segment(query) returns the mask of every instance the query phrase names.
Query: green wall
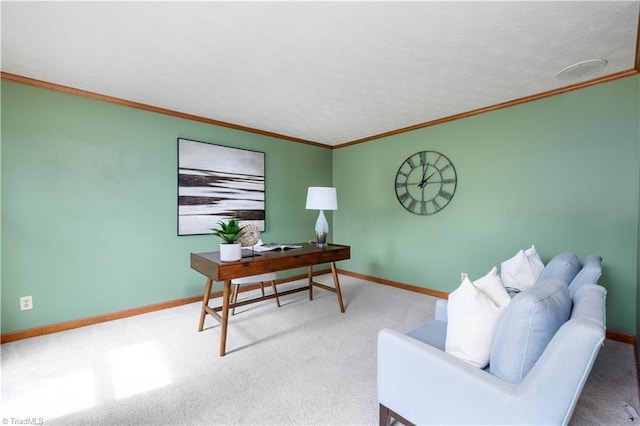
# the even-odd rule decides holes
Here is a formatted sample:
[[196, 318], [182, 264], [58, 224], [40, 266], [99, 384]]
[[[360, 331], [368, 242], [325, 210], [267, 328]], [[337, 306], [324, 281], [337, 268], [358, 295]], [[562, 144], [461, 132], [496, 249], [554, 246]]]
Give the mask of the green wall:
[[[177, 137], [266, 152], [266, 232], [262, 235], [265, 241], [295, 242], [311, 240], [317, 212], [305, 210], [306, 188], [313, 185], [331, 185], [331, 150], [182, 119], [14, 83], [2, 80], [1, 138], [2, 232], [2, 333], [92, 316], [202, 294], [205, 278], [189, 268], [189, 252], [216, 251], [220, 239], [212, 236], [177, 236]], [[33, 295], [34, 310], [19, 312], [19, 296]]]
[[[338, 188], [339, 210], [329, 215], [334, 242], [352, 245], [352, 259], [339, 267], [355, 272], [448, 292], [456, 288], [462, 271], [476, 279], [521, 248], [535, 244], [545, 262], [560, 251], [574, 250], [582, 257], [594, 252], [604, 256], [604, 272], [600, 282], [608, 288], [608, 328], [635, 335], [640, 327], [639, 254], [640, 164], [640, 77], [632, 77], [533, 102], [361, 144], [331, 150], [176, 118], [9, 82], [2, 81], [1, 179], [2, 333], [122, 310], [201, 294], [204, 278], [189, 268], [189, 253], [215, 250], [219, 241], [213, 236], [176, 237], [176, 139], [180, 137], [266, 152], [267, 184], [267, 241], [304, 241], [311, 238], [317, 213], [303, 209], [307, 185], [334, 185]], [[441, 212], [424, 218], [405, 211], [396, 200], [393, 184], [397, 168], [409, 155], [421, 150], [439, 150], [452, 160], [458, 172], [458, 187], [452, 202]], [[33, 294], [35, 310], [20, 312], [18, 297]]]
[[[338, 242], [352, 244], [352, 258], [347, 269], [363, 274], [449, 292], [459, 285], [461, 272], [468, 272], [472, 279], [478, 278], [520, 249], [534, 244], [545, 262], [561, 251], [576, 251], [581, 258], [594, 252], [603, 256], [603, 275], [600, 282], [608, 288], [608, 328], [636, 335], [638, 302], [639, 152], [638, 120], [639, 112], [638, 89], [639, 77], [632, 77], [512, 107], [335, 150], [333, 154], [334, 182], [340, 196], [340, 209], [334, 215], [334, 227]], [[435, 150], [443, 153], [451, 159], [457, 170], [458, 185], [454, 198], [444, 210], [432, 216], [420, 216], [409, 213], [397, 201], [394, 189], [394, 179], [399, 166], [407, 157], [420, 150]]]

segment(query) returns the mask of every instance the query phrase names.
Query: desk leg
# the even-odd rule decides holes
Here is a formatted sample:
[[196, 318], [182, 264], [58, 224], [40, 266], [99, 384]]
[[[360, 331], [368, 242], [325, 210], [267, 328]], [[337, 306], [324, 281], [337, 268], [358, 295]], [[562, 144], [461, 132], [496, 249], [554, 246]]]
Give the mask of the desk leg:
[[337, 271], [335, 266], [335, 262], [331, 262], [331, 269], [334, 281], [336, 291], [340, 308], [341, 312], [341, 313], [345, 313], [345, 310], [341, 293], [338, 276]]
[[313, 266], [311, 264], [308, 268], [308, 275], [309, 295], [309, 300], [313, 300], [313, 287], [312, 282], [313, 278], [313, 274], [312, 270]]
[[198, 332], [201, 332], [203, 329], [205, 318], [206, 313], [205, 308], [208, 304], [212, 287], [212, 279], [208, 277], [206, 281], [205, 291], [203, 297], [200, 320], [199, 323]]
[[229, 311], [230, 292], [231, 284], [231, 280], [224, 280], [223, 293], [222, 318], [221, 330], [220, 351], [220, 357], [225, 356], [226, 339]]

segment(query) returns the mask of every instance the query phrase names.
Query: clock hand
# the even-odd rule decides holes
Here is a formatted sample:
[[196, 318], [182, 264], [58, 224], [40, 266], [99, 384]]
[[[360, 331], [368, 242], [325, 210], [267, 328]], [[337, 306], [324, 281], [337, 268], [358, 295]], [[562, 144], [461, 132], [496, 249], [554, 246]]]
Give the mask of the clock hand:
[[424, 188], [428, 182], [428, 180], [436, 173], [434, 172], [425, 179], [423, 178], [422, 182], [421, 180], [421, 186], [419, 187]]
[[425, 164], [423, 166], [423, 171], [422, 178], [419, 184], [418, 185], [419, 188], [423, 188], [426, 181], [425, 178], [425, 176], [429, 165]]

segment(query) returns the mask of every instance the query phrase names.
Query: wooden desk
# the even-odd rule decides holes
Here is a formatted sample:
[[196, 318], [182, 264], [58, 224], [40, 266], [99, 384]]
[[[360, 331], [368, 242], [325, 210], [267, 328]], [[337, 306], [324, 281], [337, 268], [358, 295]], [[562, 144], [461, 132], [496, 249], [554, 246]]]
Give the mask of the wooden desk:
[[[309, 289], [309, 299], [313, 301], [313, 286], [319, 287], [336, 293], [341, 313], [345, 311], [335, 265], [336, 261], [350, 259], [350, 246], [330, 244], [324, 248], [317, 247], [315, 243], [304, 243], [300, 249], [293, 249], [282, 251], [261, 252], [258, 256], [244, 258], [238, 261], [230, 262], [221, 262], [219, 252], [191, 253], [191, 268], [207, 276], [198, 331], [202, 331], [206, 314], [210, 315], [221, 323], [220, 356], [224, 356], [225, 352], [227, 328], [230, 308], [273, 298], [275, 294], [268, 295], [231, 304], [230, 299], [231, 279], [303, 267], [308, 267], [308, 282], [306, 286], [277, 293], [281, 296]], [[330, 262], [335, 288], [313, 281], [312, 266]], [[211, 308], [209, 304], [213, 280], [223, 282], [222, 306]], [[222, 315], [217, 314], [220, 310]]]

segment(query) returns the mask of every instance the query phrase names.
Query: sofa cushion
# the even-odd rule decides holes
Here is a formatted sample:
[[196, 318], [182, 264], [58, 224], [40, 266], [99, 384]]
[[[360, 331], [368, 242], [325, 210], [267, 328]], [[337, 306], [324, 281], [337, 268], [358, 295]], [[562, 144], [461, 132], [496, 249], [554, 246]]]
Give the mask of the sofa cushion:
[[490, 360], [490, 373], [509, 382], [519, 383], [529, 372], [556, 332], [569, 318], [572, 305], [567, 284], [560, 280], [542, 281], [530, 289], [515, 296], [505, 311], [499, 324], [491, 351]]
[[447, 325], [445, 347], [446, 352], [480, 368], [484, 368], [488, 363], [493, 339], [501, 316], [505, 308], [497, 306], [489, 296], [475, 287], [469, 279], [465, 278], [461, 285], [449, 295], [447, 310]]
[[502, 261], [500, 275], [505, 287], [509, 287], [523, 291], [532, 287], [538, 280], [540, 275], [544, 268], [544, 266], [533, 244], [528, 250], [520, 250], [511, 258], [503, 262]]
[[580, 260], [574, 252], [564, 252], [557, 255], [552, 259], [551, 259], [542, 272], [538, 281], [559, 280], [569, 284], [580, 270], [581, 266]]
[[585, 260], [581, 269], [569, 284], [569, 290], [572, 300], [578, 289], [585, 284], [596, 284], [601, 275], [601, 267], [602, 257], [597, 255], [589, 255]]
[[430, 320], [407, 333], [408, 335], [443, 351], [445, 350], [446, 333], [447, 327], [447, 322], [436, 320]]

